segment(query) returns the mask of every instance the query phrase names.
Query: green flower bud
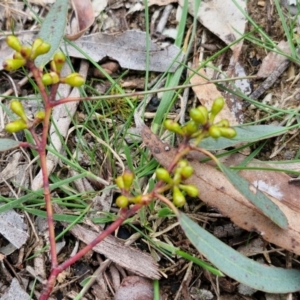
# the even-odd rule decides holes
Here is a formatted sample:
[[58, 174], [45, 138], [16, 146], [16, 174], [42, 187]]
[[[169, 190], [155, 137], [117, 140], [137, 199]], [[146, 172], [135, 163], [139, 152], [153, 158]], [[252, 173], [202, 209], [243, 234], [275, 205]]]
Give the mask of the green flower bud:
[[208, 112], [206, 107], [204, 106], [200, 106], [196, 108], [192, 108], [190, 111], [190, 117], [196, 122], [202, 125], [206, 124], [208, 120]]
[[115, 180], [116, 184], [120, 189], [124, 189], [125, 188], [124, 181], [122, 176], [118, 176]]
[[22, 46], [21, 50], [20, 51], [21, 56], [25, 59], [27, 59], [25, 60], [29, 59], [31, 54], [32, 48], [28, 46]]
[[186, 179], [192, 176], [192, 175], [194, 171], [192, 166], [188, 165], [186, 166], [181, 168], [180, 170], [180, 174], [182, 178], [183, 179], [185, 180]]
[[177, 185], [180, 184], [181, 180], [182, 182], [181, 169], [176, 169], [174, 174], [173, 177], [172, 181], [173, 185]]
[[33, 43], [30, 58], [33, 60], [38, 56], [42, 55], [49, 52], [51, 45], [45, 42], [40, 38], [37, 38]]
[[230, 127], [230, 124], [228, 120], [226, 119], [224, 119], [214, 124], [215, 125], [219, 127], [227, 128]]
[[120, 196], [116, 199], [116, 204], [119, 208], [123, 208], [128, 206], [129, 202], [128, 198], [122, 195]]
[[16, 70], [20, 68], [26, 64], [26, 60], [24, 59], [5, 59], [3, 63], [3, 68], [7, 71], [12, 71]]
[[53, 62], [55, 67], [55, 71], [58, 73], [60, 73], [64, 64], [66, 60], [66, 56], [61, 52], [56, 52], [54, 56], [52, 62]]
[[44, 74], [42, 77], [42, 81], [45, 86], [46, 86], [58, 83], [60, 80], [60, 79], [57, 73], [55, 72], [49, 72], [51, 73]]
[[185, 134], [190, 136], [191, 135], [198, 131], [198, 124], [193, 120], [191, 120], [185, 124], [182, 128], [182, 129], [184, 133]]
[[27, 122], [27, 118], [23, 105], [17, 100], [15, 99], [10, 102], [10, 107], [12, 111], [22, 119], [25, 123]]
[[170, 176], [170, 174], [166, 169], [162, 168], [157, 168], [155, 174], [156, 172], [156, 178], [159, 180], [161, 180], [167, 183], [170, 183], [172, 180]]
[[183, 134], [183, 131], [180, 125], [176, 122], [172, 120], [166, 120], [164, 123], [165, 128], [170, 131], [177, 133], [181, 135]]
[[45, 116], [45, 111], [38, 111], [35, 115], [35, 119], [44, 120]]
[[237, 134], [235, 129], [230, 127], [229, 128], [225, 128], [221, 127], [219, 128], [221, 135], [222, 136], [229, 139], [234, 138], [236, 135]]
[[14, 133], [28, 128], [28, 126], [26, 122], [23, 121], [25, 120], [19, 119], [17, 120], [16, 120], [7, 124], [5, 127], [5, 129], [7, 132]]
[[218, 138], [221, 137], [221, 127], [219, 127], [215, 125], [211, 125], [209, 128], [208, 132], [210, 136], [214, 138]]
[[183, 191], [187, 193], [190, 197], [198, 197], [199, 195], [199, 191], [197, 187], [193, 185], [179, 185], [179, 188]]
[[130, 189], [134, 179], [134, 174], [129, 170], [125, 170], [125, 171], [122, 176], [123, 177], [124, 187], [127, 191], [128, 190]]
[[211, 110], [210, 121], [212, 124], [217, 114], [219, 114], [219, 112], [223, 109], [225, 102], [225, 101], [223, 97], [220, 97], [216, 98], [213, 102], [213, 104]]
[[182, 168], [188, 166], [189, 164], [189, 162], [185, 159], [183, 159], [178, 162], [176, 167], [178, 168]]
[[85, 82], [84, 78], [78, 73], [71, 73], [71, 74], [64, 78], [61, 78], [60, 82], [63, 83], [65, 83], [73, 87], [78, 87], [82, 86]]
[[18, 52], [20, 52], [22, 45], [20, 41], [17, 37], [13, 35], [9, 35], [8, 37], [7, 35], [6, 41], [7, 45], [11, 48]]
[[173, 203], [178, 207], [182, 207], [186, 202], [186, 200], [183, 194], [177, 186], [174, 186], [173, 189]]
[[139, 195], [135, 197], [130, 201], [133, 203], [139, 204], [142, 203], [143, 196], [141, 195]]
[[19, 59], [23, 60], [24, 59], [20, 52], [15, 52], [13, 55], [13, 59]]

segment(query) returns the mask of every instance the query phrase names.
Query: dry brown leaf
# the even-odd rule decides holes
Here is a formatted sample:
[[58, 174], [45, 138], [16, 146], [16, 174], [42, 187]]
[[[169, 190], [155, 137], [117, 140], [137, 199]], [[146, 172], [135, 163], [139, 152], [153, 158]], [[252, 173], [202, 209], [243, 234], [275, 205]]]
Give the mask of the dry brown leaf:
[[[204, 69], [200, 69], [197, 73], [200, 75], [195, 74], [191, 77], [190, 82], [192, 84], [200, 84], [192, 87], [192, 88], [197, 97], [202, 105], [209, 107], [211, 107], [214, 100], [219, 97], [224, 97], [221, 93], [213, 83], [207, 83], [208, 81], [206, 78], [209, 76], [205, 73]], [[232, 126], [239, 124], [237, 119], [227, 105], [221, 111], [216, 118], [216, 122], [217, 122], [223, 119], [228, 119]], [[197, 71], [198, 65], [198, 61], [196, 60], [195, 61], [192, 68]], [[193, 74], [191, 71], [189, 75]]]
[[[207, 163], [198, 163], [199, 159], [188, 158], [194, 169], [194, 174], [187, 182], [195, 185], [200, 189], [201, 200], [210, 206], [217, 208], [223, 215], [228, 217], [237, 225], [245, 230], [258, 232], [267, 241], [275, 244], [296, 254], [300, 254], [300, 217], [299, 212], [294, 210], [281, 201], [270, 196], [269, 197], [287, 217], [289, 226], [287, 230], [281, 229], [265, 216], [260, 213], [257, 208], [248, 201], [243, 195], [238, 192], [222, 173], [213, 166]], [[164, 167], [168, 167], [176, 153], [176, 149], [164, 143], [155, 135], [151, 131], [148, 127], [143, 126], [142, 131], [142, 137], [144, 142], [158, 162]], [[297, 197], [294, 202], [299, 198]]]
[[[198, 11], [197, 18], [205, 27], [216, 35], [228, 45], [232, 43], [242, 36], [245, 30], [245, 27], [247, 20], [243, 13], [241, 12], [232, 0], [208, 0], [204, 1], [201, 1], [199, 10]], [[242, 42], [240, 42], [231, 46], [232, 51], [234, 52], [236, 57], [238, 57], [242, 46]], [[189, 0], [189, 11], [191, 15], [195, 15], [194, 6], [194, 1]], [[246, 1], [241, 0], [237, 0], [238, 5], [240, 6], [242, 10], [246, 11]], [[185, 0], [179, 0], [179, 4], [183, 6]]]
[[[160, 276], [157, 264], [154, 260], [150, 255], [132, 247], [127, 246], [122, 242], [116, 238], [112, 236], [108, 236], [100, 243], [96, 245], [92, 250], [104, 255], [111, 260], [117, 264], [138, 275], [149, 278], [154, 279], [159, 279]], [[94, 240], [99, 234], [80, 225], [75, 225], [70, 230], [73, 235], [81, 241], [88, 244]], [[62, 214], [63, 212], [57, 205], [53, 205], [54, 211], [57, 213]]]
[[[147, 36], [145, 32], [129, 30], [119, 34], [111, 34], [99, 33], [82, 36], [82, 37], [73, 43], [90, 57], [97, 62], [107, 57], [117, 61], [122, 68], [146, 71], [146, 52], [147, 54], [146, 40]], [[174, 73], [183, 57], [180, 53], [180, 49], [174, 45], [162, 46], [151, 40], [150, 43], [150, 54], [149, 71], [164, 72], [167, 70]], [[0, 70], [3, 70], [3, 60], [12, 56], [14, 51], [5, 43], [6, 36], [0, 34]], [[24, 31], [16, 34], [22, 43], [27, 44], [32, 42], [38, 32]], [[67, 43], [63, 43], [62, 48], [67, 50], [67, 54], [71, 57], [81, 58], [86, 59], [86, 56]], [[172, 62], [176, 59], [176, 62]]]
[[[269, 76], [275, 71], [276, 71], [282, 62], [288, 60], [286, 57], [280, 54], [274, 52], [270, 52], [263, 60], [262, 64], [257, 74], [258, 78], [259, 77], [265, 78]], [[282, 41], [277, 45], [280, 50], [282, 50], [286, 55], [290, 55], [291, 53], [290, 47], [288, 42], [286, 41]]]
[[94, 11], [91, 3], [90, 0], [84, 0], [86, 1], [78, 0], [72, 0], [72, 5], [75, 12], [76, 17], [78, 24], [78, 32], [70, 34], [71, 35], [66, 35], [66, 38], [70, 40], [76, 40], [85, 33], [85, 32], [94, 22], [95, 17], [94, 16]]
[[9, 288], [1, 298], [1, 300], [18, 299], [27, 300], [32, 299], [24, 290], [22, 286], [20, 284], [17, 278], [13, 278]]

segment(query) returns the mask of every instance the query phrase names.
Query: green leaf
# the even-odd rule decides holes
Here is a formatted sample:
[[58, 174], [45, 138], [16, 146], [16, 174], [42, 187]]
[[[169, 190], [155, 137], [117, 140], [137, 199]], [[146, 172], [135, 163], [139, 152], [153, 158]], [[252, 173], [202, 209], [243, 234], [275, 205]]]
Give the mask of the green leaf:
[[266, 216], [281, 228], [286, 229], [288, 228], [288, 221], [285, 215], [275, 203], [270, 200], [267, 196], [257, 189], [256, 189], [254, 194], [250, 189], [250, 184], [247, 180], [242, 177], [237, 173], [229, 168], [218, 162], [218, 166], [222, 171], [228, 179], [241, 194], [242, 194], [254, 205]]
[[232, 278], [246, 285], [258, 290], [270, 293], [287, 293], [299, 291], [300, 283], [300, 270], [286, 269], [267, 266], [254, 261], [244, 256], [219, 240], [185, 215], [184, 213], [180, 213], [178, 218], [183, 230], [190, 241], [196, 248], [202, 254], [220, 270]]
[[287, 131], [287, 128], [281, 126], [269, 125], [252, 125], [254, 126], [233, 127], [237, 132], [236, 137], [232, 139], [228, 139], [223, 137], [216, 139], [210, 137], [203, 140], [200, 144], [201, 148], [208, 150], [219, 150], [234, 146], [243, 143], [247, 143], [261, 140], [279, 135]]
[[45, 18], [42, 24], [41, 29], [37, 37], [44, 39], [43, 40], [51, 45], [50, 51], [44, 55], [39, 56], [35, 61], [36, 67], [44, 67], [52, 58], [55, 53], [59, 47], [65, 32], [67, 21], [68, 0], [59, 0], [52, 5], [51, 9]]
[[21, 142], [12, 139], [2, 138], [4, 139], [0, 139], [0, 152], [11, 150], [16, 148], [19, 147], [20, 143]]

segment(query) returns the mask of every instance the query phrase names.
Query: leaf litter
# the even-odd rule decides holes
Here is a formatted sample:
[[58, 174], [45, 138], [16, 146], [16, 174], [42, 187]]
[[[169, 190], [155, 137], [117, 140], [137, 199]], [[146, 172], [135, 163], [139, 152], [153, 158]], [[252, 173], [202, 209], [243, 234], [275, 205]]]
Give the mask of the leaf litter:
[[[231, 218], [237, 225], [250, 231], [255, 231], [268, 241], [278, 245], [294, 253], [299, 254], [299, 231], [298, 216], [299, 206], [297, 202], [297, 188], [291, 187], [288, 183], [289, 176], [278, 172], [252, 171], [241, 171], [240, 173], [252, 183], [254, 187], [269, 195], [272, 200], [279, 205], [289, 219], [289, 228], [285, 230], [280, 229], [258, 211], [239, 195], [234, 188], [229, 188], [226, 195], [215, 187], [219, 179], [222, 186], [228, 186], [227, 178], [219, 176], [220, 172], [213, 166], [207, 163], [198, 166], [197, 159], [191, 158], [192, 162], [199, 172], [195, 172], [197, 179], [195, 183], [201, 187], [201, 199], [210, 206], [217, 207], [222, 214]], [[73, 43], [79, 42], [79, 47], [85, 47], [85, 52], [96, 61], [109, 57], [119, 62], [121, 67], [136, 70], [145, 70], [145, 48], [136, 46], [136, 38], [140, 37], [144, 45], [147, 37], [144, 32], [127, 31], [117, 33], [107, 39], [107, 33], [87, 35]], [[230, 10], [223, 10], [226, 1], [203, 1], [202, 12], [198, 11], [198, 18], [208, 30], [214, 33], [227, 44], [238, 39], [245, 29], [246, 21], [242, 13], [235, 7], [233, 12], [239, 17], [228, 19]], [[158, 44], [151, 41], [152, 53], [155, 58], [155, 53], [162, 54], [161, 60], [150, 60], [150, 70], [164, 72], [175, 60], [175, 65], [169, 70], [174, 71], [180, 62], [180, 50], [176, 47], [173, 52], [167, 52], [173, 45], [162, 47]], [[152, 135], [148, 146], [162, 165], [167, 161], [174, 150], [172, 147], [169, 153], [159, 156], [157, 149], [166, 151], [166, 145]], [[231, 45], [233, 52], [231, 65], [236, 66], [241, 55], [241, 44]], [[232, 155], [226, 158], [226, 165], [236, 165], [245, 157]], [[205, 87], [211, 86], [215, 93], [219, 93], [213, 84], [205, 84], [202, 90], [194, 90], [200, 102], [207, 99], [200, 94], [205, 91]], [[21, 38], [30, 42], [34, 33], [27, 31], [21, 34]], [[124, 56], [114, 49], [122, 46], [130, 55]], [[224, 116], [231, 119], [232, 111], [230, 107]], [[63, 48], [72, 52], [74, 48], [64, 43]], [[105, 43], [108, 48], [99, 56], [98, 50], [105, 48]], [[251, 162], [251, 166], [260, 166], [259, 161]], [[154, 1], [158, 5], [164, 5], [164, 1]], [[243, 1], [235, 1], [245, 9]], [[84, 58], [82, 54], [77, 53], [74, 57]], [[5, 46], [2, 39], [1, 50], [5, 51]], [[1, 59], [8, 56], [4, 51]], [[114, 41], [110, 43], [105, 42], [110, 38]], [[193, 4], [189, 8], [193, 15]], [[205, 73], [201, 70], [203, 77], [208, 78]], [[128, 33], [130, 37], [128, 43], [126, 38]], [[89, 26], [83, 27], [83, 32]], [[114, 48], [110, 53], [109, 47]], [[234, 24], [230, 21], [239, 21]], [[100, 48], [103, 42], [104, 47]], [[168, 61], [163, 65], [164, 60]], [[236, 124], [242, 122], [238, 120]], [[212, 96], [209, 101], [213, 100]], [[269, 65], [266, 61], [265, 65]]]

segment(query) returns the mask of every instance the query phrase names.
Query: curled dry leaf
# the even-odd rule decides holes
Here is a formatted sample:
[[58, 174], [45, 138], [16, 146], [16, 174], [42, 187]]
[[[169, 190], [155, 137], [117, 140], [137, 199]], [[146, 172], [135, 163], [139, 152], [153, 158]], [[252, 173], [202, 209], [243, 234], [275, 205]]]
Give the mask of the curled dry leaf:
[[78, 32], [70, 34], [71, 35], [66, 35], [66, 38], [70, 40], [76, 40], [84, 34], [85, 32], [94, 22], [95, 17], [94, 16], [94, 12], [92, 4], [89, 0], [81, 1], [83, 0], [72, 0], [72, 5], [75, 12], [76, 17], [78, 25]]
[[[291, 192], [292, 186], [285, 190], [286, 195], [282, 195], [282, 199], [275, 198], [276, 193], [268, 196], [279, 208], [285, 215], [288, 220], [288, 229], [281, 229], [264, 215], [242, 195], [238, 192], [222, 173], [209, 163], [199, 163], [199, 159], [190, 157], [189, 160], [194, 169], [194, 175], [186, 182], [196, 185], [200, 191], [201, 200], [210, 206], [217, 208], [223, 215], [228, 217], [238, 226], [246, 230], [260, 233], [263, 239], [279, 246], [299, 255], [300, 253], [300, 227], [299, 208], [295, 211], [295, 207], [298, 198], [297, 191]], [[148, 127], [143, 126], [141, 131], [144, 142], [158, 162], [164, 167], [168, 167], [176, 153], [176, 149], [164, 143], [155, 135], [151, 131]], [[253, 182], [248, 174], [252, 172], [248, 171], [247, 175], [244, 171], [240, 174], [251, 182]], [[265, 182], [270, 175], [270, 171], [261, 179]], [[253, 186], [254, 192], [257, 187]], [[257, 176], [254, 180], [259, 180]], [[286, 179], [281, 178], [282, 182]], [[270, 183], [274, 185], [274, 182]]]
[[[114, 61], [108, 61], [108, 62], [101, 64], [101, 66], [108, 75], [112, 75], [113, 73], [117, 72], [120, 67], [118, 63]], [[100, 78], [106, 78], [105, 74], [98, 69], [94, 69], [93, 74], [95, 77]]]

